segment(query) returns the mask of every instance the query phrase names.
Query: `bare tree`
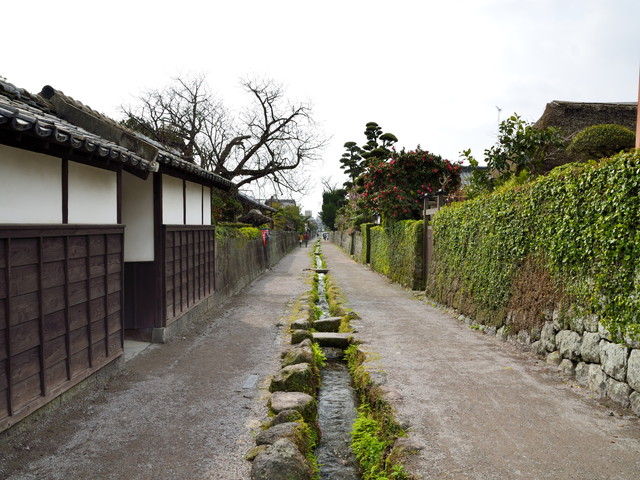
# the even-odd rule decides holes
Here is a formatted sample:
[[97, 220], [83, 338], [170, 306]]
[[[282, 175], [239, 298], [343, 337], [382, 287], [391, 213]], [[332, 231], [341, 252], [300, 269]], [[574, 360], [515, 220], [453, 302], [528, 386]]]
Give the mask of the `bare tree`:
[[238, 188], [250, 183], [260, 188], [268, 184], [277, 191], [289, 190], [302, 193], [309, 179], [303, 173], [304, 167], [317, 159], [326, 142], [318, 132], [308, 103], [292, 104], [286, 100], [283, 87], [270, 80], [244, 80], [241, 85], [251, 99], [250, 105], [235, 118], [231, 116], [222, 103], [214, 97], [207, 86], [204, 75], [175, 79], [171, 85], [161, 90], [148, 90], [138, 98], [138, 103], [133, 107], [121, 107], [125, 117], [124, 124], [164, 144], [178, 149], [184, 158], [235, 183]]

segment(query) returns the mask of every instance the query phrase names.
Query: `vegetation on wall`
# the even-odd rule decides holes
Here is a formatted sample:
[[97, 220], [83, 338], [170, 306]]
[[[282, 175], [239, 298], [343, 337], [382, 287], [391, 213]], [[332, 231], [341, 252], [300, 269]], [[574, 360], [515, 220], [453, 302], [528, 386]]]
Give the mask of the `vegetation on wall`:
[[494, 194], [455, 204], [439, 212], [434, 219], [435, 257], [429, 277], [427, 292], [438, 301], [451, 305], [478, 319], [500, 325], [504, 323], [514, 291], [524, 284], [518, 277], [526, 266], [539, 281], [547, 283], [547, 296], [569, 299], [572, 307], [585, 315], [594, 313], [615, 339], [640, 338], [640, 271], [637, 266], [640, 258], [640, 230], [637, 225], [640, 215], [640, 153], [622, 153], [598, 163], [593, 162], [569, 164], [555, 169], [547, 176], [521, 186], [506, 188]]
[[423, 221], [404, 220], [384, 226], [378, 226], [370, 228], [370, 264], [373, 269], [389, 277], [390, 279], [414, 290], [424, 288], [422, 276]]

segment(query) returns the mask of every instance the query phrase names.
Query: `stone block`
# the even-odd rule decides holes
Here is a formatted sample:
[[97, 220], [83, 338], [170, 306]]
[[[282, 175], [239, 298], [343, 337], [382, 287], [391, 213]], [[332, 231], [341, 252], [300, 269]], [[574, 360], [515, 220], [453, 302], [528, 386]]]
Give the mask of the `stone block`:
[[272, 445], [280, 439], [285, 438], [289, 440], [295, 444], [301, 452], [306, 453], [309, 449], [309, 439], [304, 431], [304, 427], [302, 423], [294, 421], [278, 424], [260, 432], [256, 437], [256, 445]]
[[640, 392], [640, 350], [636, 349], [633, 349], [630, 354], [628, 358], [627, 373], [627, 377], [626, 381], [633, 389]]
[[342, 319], [341, 317], [329, 317], [327, 318], [320, 319], [313, 322], [313, 327], [316, 331], [321, 332], [338, 332]]
[[583, 318], [583, 322], [585, 331], [593, 333], [597, 333], [598, 331], [599, 323], [598, 316], [594, 314], [590, 314], [592, 315], [587, 315]]
[[301, 413], [304, 420], [308, 423], [314, 424], [317, 416], [317, 405], [315, 399], [311, 396], [305, 393], [299, 392], [273, 392], [268, 402], [268, 406], [273, 412], [277, 414], [284, 410], [295, 410]]
[[622, 406], [626, 408], [630, 405], [630, 401], [629, 397], [632, 391], [632, 389], [625, 382], [621, 382], [614, 379], [609, 376], [606, 381], [606, 395], [613, 400], [618, 403]]
[[579, 362], [575, 368], [575, 378], [578, 383], [582, 386], [588, 386], [589, 376], [589, 364], [583, 362]]
[[543, 356], [546, 354], [546, 350], [543, 345], [541, 341], [540, 340], [535, 342], [531, 343], [531, 348], [534, 353], [539, 356]]
[[635, 391], [630, 394], [630, 407], [635, 414], [640, 416], [640, 393]]
[[280, 439], [263, 452], [256, 456], [252, 464], [250, 476], [251, 480], [312, 480], [312, 473], [304, 456], [296, 447], [294, 443], [286, 439]]
[[304, 363], [313, 364], [314, 360], [314, 356], [312, 348], [308, 346], [296, 346], [285, 351], [285, 354], [282, 362], [282, 366], [284, 367], [292, 365]]
[[290, 325], [291, 329], [295, 330], [299, 329], [306, 330], [310, 329], [311, 325], [311, 323], [306, 317], [304, 318], [299, 318], [293, 321]]
[[352, 343], [353, 339], [353, 335], [348, 333], [334, 333], [319, 332], [311, 334], [313, 339], [319, 346], [324, 347], [329, 347], [346, 348]]
[[317, 382], [314, 376], [310, 363], [297, 363], [299, 364], [290, 365], [283, 368], [275, 375], [271, 382], [269, 390], [272, 392], [280, 391], [289, 392], [302, 392], [310, 394], [315, 394], [317, 387]]
[[293, 330], [291, 333], [291, 343], [293, 344], [297, 344], [302, 342], [303, 340], [312, 338], [311, 332], [307, 330], [303, 330], [299, 329], [301, 330]]
[[573, 317], [569, 318], [569, 329], [581, 335], [583, 334], [585, 330], [584, 326], [583, 319], [582, 317]]
[[541, 338], [540, 340], [544, 349], [549, 352], [552, 352], [556, 350], [556, 333], [553, 323], [547, 322], [543, 327], [541, 333]]
[[600, 357], [603, 370], [610, 376], [619, 381], [625, 381], [626, 378], [629, 349], [624, 345], [611, 343], [605, 340], [601, 340], [600, 345]]
[[570, 375], [574, 373], [575, 369], [575, 365], [573, 361], [565, 358], [560, 362], [559, 367], [563, 372]]
[[562, 357], [561, 358], [559, 351], [555, 351], [548, 354], [546, 360], [547, 363], [553, 365], [557, 366], [561, 363]]
[[580, 351], [580, 355], [582, 359], [586, 362], [593, 363], [600, 363], [600, 345], [599, 345], [601, 338], [599, 334], [590, 332], [585, 332], [583, 336]]
[[582, 338], [578, 333], [570, 330], [561, 330], [556, 336], [557, 347], [561, 357], [576, 361], [579, 357]]
[[606, 395], [607, 380], [607, 376], [604, 372], [599, 364], [589, 364], [588, 383], [588, 387], [595, 392], [602, 396]]

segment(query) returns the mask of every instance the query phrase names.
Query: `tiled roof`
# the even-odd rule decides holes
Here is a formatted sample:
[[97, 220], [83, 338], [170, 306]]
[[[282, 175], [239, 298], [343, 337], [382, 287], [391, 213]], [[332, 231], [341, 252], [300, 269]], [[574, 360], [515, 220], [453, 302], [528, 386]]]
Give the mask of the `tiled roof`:
[[34, 95], [5, 81], [0, 78], [0, 128], [9, 129], [66, 146], [107, 159], [121, 162], [141, 170], [155, 172], [163, 165], [171, 169], [191, 174], [219, 188], [228, 189], [233, 186], [233, 182], [182, 159], [176, 150], [156, 142], [137, 132], [132, 131], [50, 86], [45, 86], [39, 95]]
[[120, 162], [144, 171], [157, 171], [157, 164], [146, 160], [122, 147], [60, 118], [54, 114], [50, 106], [42, 99], [16, 87], [0, 79], [0, 128], [8, 129], [46, 140], [59, 145], [67, 146], [75, 150], [93, 154], [101, 158]]

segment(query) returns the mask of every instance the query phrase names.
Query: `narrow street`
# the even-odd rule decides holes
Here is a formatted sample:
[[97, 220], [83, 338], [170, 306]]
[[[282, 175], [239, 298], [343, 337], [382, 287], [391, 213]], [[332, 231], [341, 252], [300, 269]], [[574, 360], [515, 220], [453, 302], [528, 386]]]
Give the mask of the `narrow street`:
[[41, 418], [19, 434], [0, 437], [0, 478], [15, 480], [90, 480], [114, 479], [121, 480], [193, 480], [197, 479], [242, 480], [249, 478], [250, 464], [242, 457], [254, 445], [253, 432], [267, 416], [264, 381], [279, 368], [279, 357], [284, 330], [278, 323], [286, 321], [289, 309], [302, 293], [308, 290], [309, 247], [296, 250], [213, 313], [207, 324], [167, 344], [153, 345], [126, 363], [126, 370], [103, 387], [92, 387]]
[[592, 394], [534, 356], [520, 352], [516, 347], [470, 328], [450, 314], [419, 301], [411, 293], [350, 259], [334, 245], [323, 243], [323, 252], [331, 274], [348, 300], [346, 304], [363, 318], [353, 324], [365, 349], [372, 353], [373, 367], [378, 369], [397, 413], [397, 419], [408, 428], [409, 438], [423, 448], [412, 460], [412, 471], [421, 479], [504, 479], [628, 480], [640, 478], [640, 420], [629, 411], [619, 411], [592, 398]]
[[[419, 479], [512, 479], [631, 480], [640, 476], [640, 420], [628, 412], [607, 406], [552, 367], [509, 344], [473, 330], [448, 313], [428, 305], [409, 292], [350, 259], [334, 245], [322, 241], [322, 249], [328, 267], [351, 308], [363, 318], [352, 322], [365, 349], [372, 353], [373, 364], [395, 408], [398, 420], [408, 428], [409, 438], [422, 449], [411, 460], [410, 467]], [[265, 380], [278, 369], [285, 328], [277, 325], [289, 316], [290, 307], [308, 287], [311, 246], [296, 250], [212, 315], [207, 325], [167, 344], [151, 346], [127, 363], [125, 371], [103, 387], [82, 393], [19, 433], [0, 438], [0, 478], [13, 480], [102, 479], [200, 479], [247, 480], [250, 465], [242, 457], [253, 444], [253, 432], [266, 417]]]

